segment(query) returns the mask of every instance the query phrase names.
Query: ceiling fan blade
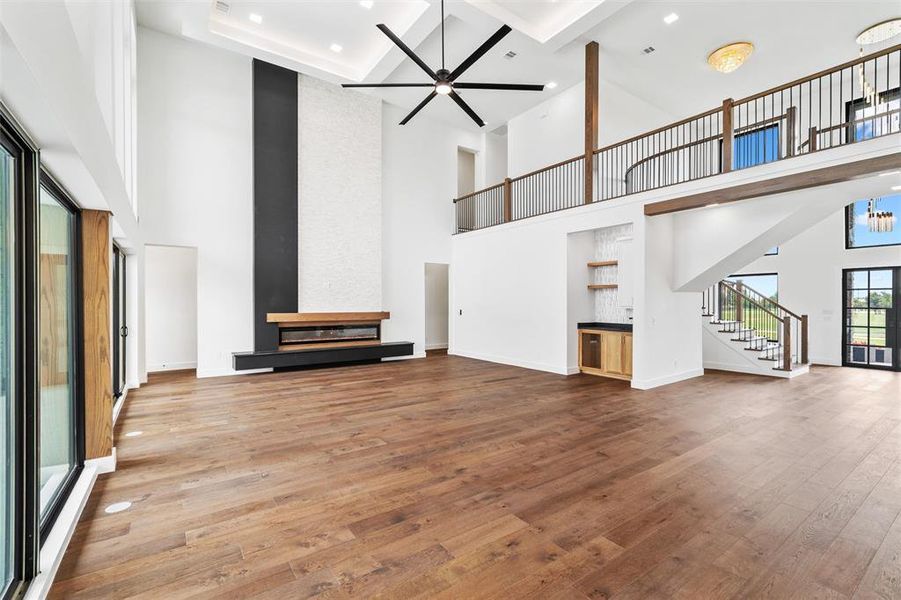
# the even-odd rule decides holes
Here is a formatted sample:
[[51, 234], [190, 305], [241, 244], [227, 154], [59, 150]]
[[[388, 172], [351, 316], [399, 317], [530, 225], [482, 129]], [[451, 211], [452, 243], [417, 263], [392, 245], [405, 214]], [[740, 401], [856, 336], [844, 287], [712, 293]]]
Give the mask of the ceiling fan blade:
[[434, 80], [438, 79], [437, 74], [420, 58], [399, 38], [384, 24], [378, 24], [377, 27], [396, 45], [410, 58]]
[[485, 125], [481, 118], [474, 111], [456, 92], [452, 91], [449, 95], [473, 120], [479, 127], [483, 127]]
[[408, 122], [428, 103], [438, 94], [433, 90], [428, 96], [407, 115], [400, 123], [400, 125], [404, 125]]
[[477, 49], [462, 63], [453, 71], [449, 77], [451, 81], [455, 80], [459, 76], [493, 47], [512, 30], [509, 26], [504, 25], [496, 32]]
[[342, 88], [402, 88], [425, 87], [434, 87], [435, 83], [356, 83], [354, 84], [342, 84]]
[[460, 89], [502, 90], [525, 91], [543, 91], [545, 85], [535, 84], [517, 84], [495, 83], [454, 83], [454, 87]]

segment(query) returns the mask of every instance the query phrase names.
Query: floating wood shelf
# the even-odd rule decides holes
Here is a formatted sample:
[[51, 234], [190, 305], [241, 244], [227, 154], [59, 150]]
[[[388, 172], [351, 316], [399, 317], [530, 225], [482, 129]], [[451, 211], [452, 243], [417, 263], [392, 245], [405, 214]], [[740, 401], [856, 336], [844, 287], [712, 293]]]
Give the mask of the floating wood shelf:
[[596, 290], [603, 289], [615, 289], [619, 286], [616, 284], [589, 284], [588, 289]]
[[596, 261], [588, 262], [587, 265], [592, 268], [605, 267], [618, 266], [618, 260], [607, 260], [605, 261]]

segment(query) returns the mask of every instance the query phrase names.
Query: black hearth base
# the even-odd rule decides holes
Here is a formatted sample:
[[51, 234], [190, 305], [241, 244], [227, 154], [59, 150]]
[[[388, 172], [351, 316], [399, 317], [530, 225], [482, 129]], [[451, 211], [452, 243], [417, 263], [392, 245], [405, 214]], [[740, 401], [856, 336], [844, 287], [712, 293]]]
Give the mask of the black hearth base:
[[388, 342], [369, 345], [362, 345], [334, 348], [270, 351], [239, 352], [233, 353], [233, 369], [244, 370], [270, 368], [284, 368], [379, 360], [378, 359], [413, 355], [413, 342]]

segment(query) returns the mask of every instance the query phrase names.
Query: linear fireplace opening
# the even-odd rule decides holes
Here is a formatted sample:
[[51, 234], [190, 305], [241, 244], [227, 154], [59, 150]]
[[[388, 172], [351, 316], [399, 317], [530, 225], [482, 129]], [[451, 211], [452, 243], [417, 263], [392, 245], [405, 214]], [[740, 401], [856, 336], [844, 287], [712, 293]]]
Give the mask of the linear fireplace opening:
[[338, 324], [330, 325], [284, 326], [279, 328], [279, 346], [358, 341], [378, 341], [380, 337], [380, 324], [364, 324], [358, 325]]

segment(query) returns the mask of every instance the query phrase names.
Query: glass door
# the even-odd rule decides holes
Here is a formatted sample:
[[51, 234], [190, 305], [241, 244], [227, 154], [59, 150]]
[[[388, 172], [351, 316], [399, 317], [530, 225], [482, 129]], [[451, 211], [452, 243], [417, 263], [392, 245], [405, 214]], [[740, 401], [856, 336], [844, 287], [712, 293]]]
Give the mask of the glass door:
[[0, 597], [5, 597], [15, 580], [15, 515], [17, 446], [15, 442], [16, 402], [15, 360], [16, 334], [15, 277], [16, 219], [15, 215], [17, 179], [17, 163], [15, 150], [0, 132], [0, 404], [0, 450], [2, 454], [0, 461]]
[[901, 370], [901, 357], [899, 353], [899, 341], [901, 337], [901, 324], [899, 320], [899, 297], [901, 293], [901, 267], [887, 268], [846, 269], [843, 275], [844, 301], [843, 365], [848, 366]]
[[113, 381], [115, 398], [119, 398], [124, 393], [126, 377], [126, 341], [128, 330], [126, 317], [127, 313], [126, 296], [127, 272], [127, 257], [118, 245], [114, 244], [113, 249], [114, 254], [113, 271], [113, 329], [112, 333], [113, 347]]

